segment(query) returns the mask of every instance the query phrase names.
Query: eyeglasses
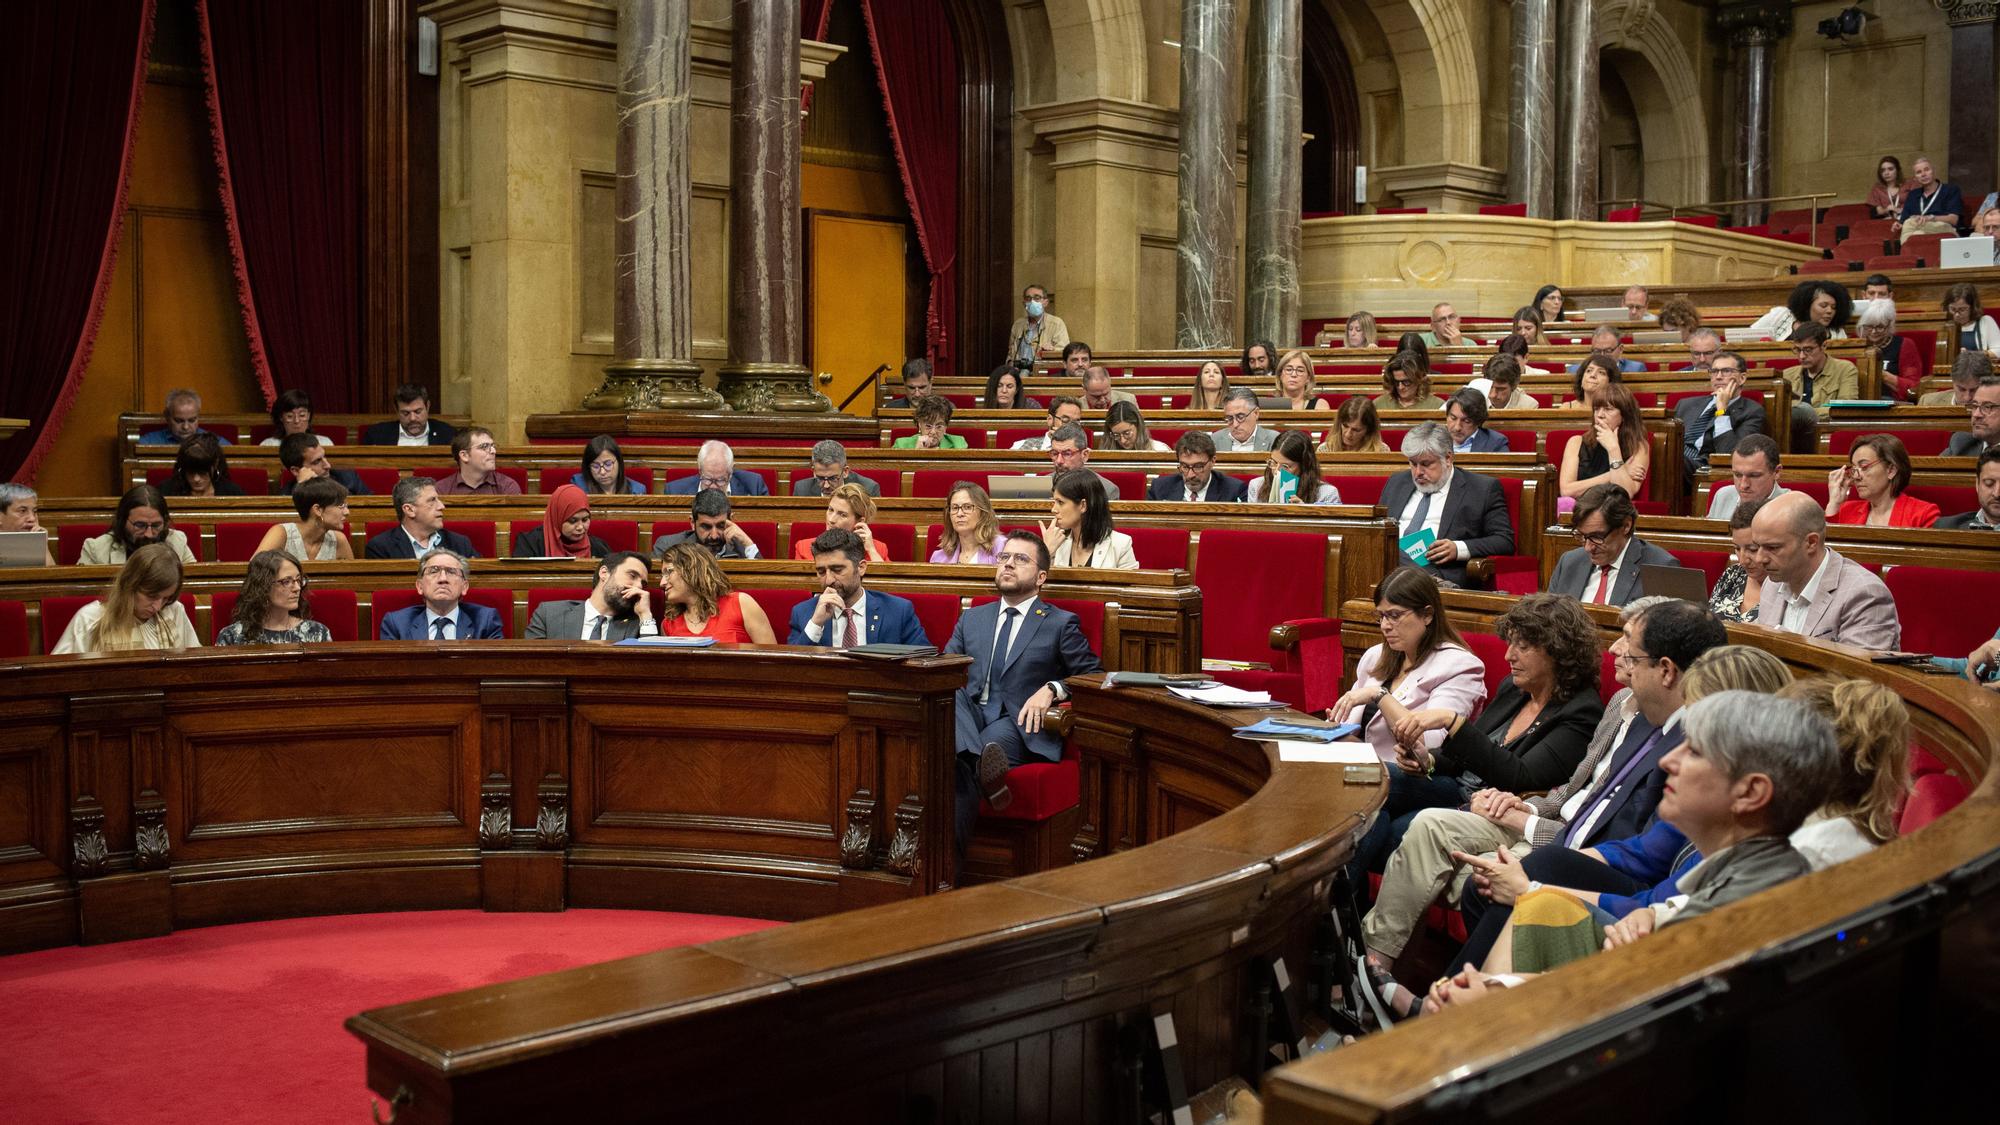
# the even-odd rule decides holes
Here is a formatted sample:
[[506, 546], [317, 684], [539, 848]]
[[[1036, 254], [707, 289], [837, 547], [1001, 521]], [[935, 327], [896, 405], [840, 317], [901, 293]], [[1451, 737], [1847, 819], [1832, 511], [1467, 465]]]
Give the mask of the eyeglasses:
[[839, 473], [824, 474], [814, 473], [814, 479], [823, 489], [836, 487], [845, 482], [847, 475], [844, 471]]
[[285, 589], [302, 589], [307, 586], [309, 580], [302, 576], [290, 576], [274, 580], [273, 585], [278, 588]]
[[420, 575], [426, 578], [434, 578], [442, 576], [446, 576], [456, 579], [463, 580], [466, 572], [454, 567], [433, 565], [422, 568]]
[[1851, 468], [1854, 473], [1859, 474], [1864, 473], [1880, 464], [1880, 461], [1870, 460], [1856, 460], [1851, 463]]
[[1572, 530], [1572, 534], [1575, 539], [1589, 547], [1600, 547], [1609, 539], [1611, 532], [1586, 533], [1576, 530]]
[[965, 514], [974, 512], [978, 510], [978, 505], [974, 503], [967, 502], [963, 503], [953, 503], [948, 506], [948, 511], [952, 514]]
[[1254, 412], [1237, 411], [1239, 412], [1226, 412], [1223, 417], [1227, 422], [1234, 423], [1240, 423], [1249, 421], [1256, 416]]
[[1414, 611], [1399, 608], [1380, 612], [1376, 615], [1378, 625], [1389, 626], [1397, 625], [1414, 615]]
[[2000, 413], [2000, 403], [1986, 403], [1974, 402], [1969, 405], [1969, 412], [1974, 415], [1978, 415], [1990, 413]]
[[142, 532], [151, 532], [163, 530], [167, 525], [161, 521], [128, 521], [128, 530]]
[[1734, 377], [1739, 377], [1743, 374], [1741, 370], [1731, 365], [1724, 366], [1711, 366], [1711, 376]]
[[1002, 564], [1011, 564], [1025, 566], [1031, 566], [1037, 564], [1038, 560], [1035, 556], [1031, 556], [1020, 552], [1006, 552], [996, 556], [996, 561]]

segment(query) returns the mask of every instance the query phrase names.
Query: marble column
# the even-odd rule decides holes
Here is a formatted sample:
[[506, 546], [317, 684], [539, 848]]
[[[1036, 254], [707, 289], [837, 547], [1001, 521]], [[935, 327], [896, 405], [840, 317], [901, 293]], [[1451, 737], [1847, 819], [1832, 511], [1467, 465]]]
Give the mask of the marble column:
[[[1775, 42], [1791, 28], [1790, 8], [1780, 0], [1754, 0], [1750, 3], [1724, 6], [1716, 10], [1716, 25], [1727, 33], [1737, 55], [1732, 91], [1735, 114], [1733, 159], [1724, 189], [1726, 197], [1750, 199], [1770, 195], [1771, 123]], [[1733, 225], [1752, 225], [1763, 222], [1769, 211], [1769, 204], [1755, 203], [1736, 206], [1732, 218]]]
[[1301, 0], [1252, 0], [1245, 61], [1250, 83], [1247, 258], [1245, 340], [1275, 340], [1284, 348], [1297, 340], [1300, 330], [1299, 301], [1300, 212], [1302, 188]]
[[691, 202], [689, 158], [690, 85], [689, 0], [619, 0], [617, 34], [617, 120], [614, 234], [614, 362], [606, 367], [605, 383], [580, 403], [585, 410], [715, 409], [723, 404], [720, 395], [701, 386], [702, 369], [693, 360], [690, 268]]
[[1229, 65], [1235, 17], [1235, 0], [1182, 0], [1177, 266], [1176, 346], [1182, 348], [1221, 348], [1233, 346], [1236, 313], [1234, 68]]
[[1565, 219], [1598, 220], [1599, 124], [1599, 53], [1596, 41], [1594, 0], [1562, 0], [1562, 24], [1560, 32], [1560, 97], [1556, 171], [1556, 216]]
[[[1991, 0], [1932, 0], [1945, 13], [1951, 30], [1952, 44], [1948, 146], [1949, 156], [1945, 179], [1968, 191], [1992, 190], [2000, 185], [2000, 160], [1996, 160], [1996, 109], [2000, 107], [2000, 97], [1996, 97], [1996, 4]], [[1984, 195], [1964, 201], [1969, 212], [1977, 208]], [[1968, 223], [1974, 216], [1969, 214], [1961, 218]]]
[[833, 409], [829, 400], [812, 389], [810, 373], [801, 365], [803, 296], [800, 227], [801, 138], [799, 0], [731, 0], [732, 42], [729, 245], [729, 362], [719, 370], [720, 391], [732, 408], [741, 411], [823, 412]]
[[1514, 0], [1507, 189], [1510, 202], [1525, 202], [1530, 217], [1554, 218], [1555, 188], [1555, 109], [1553, 64], [1555, 52], [1555, 0]]

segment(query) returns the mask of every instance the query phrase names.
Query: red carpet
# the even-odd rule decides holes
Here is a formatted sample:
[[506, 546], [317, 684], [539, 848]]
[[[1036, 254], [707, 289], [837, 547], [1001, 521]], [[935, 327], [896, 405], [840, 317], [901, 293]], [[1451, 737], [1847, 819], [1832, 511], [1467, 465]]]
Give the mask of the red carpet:
[[778, 924], [753, 919], [638, 911], [574, 910], [558, 914], [493, 914], [465, 911], [400, 913], [301, 919], [190, 930], [158, 939], [26, 953], [0, 959], [0, 1120], [21, 1125], [88, 1123], [312, 1123], [369, 1121], [363, 1045], [342, 1028], [342, 1020], [360, 1011], [454, 990], [682, 945], [702, 943]]

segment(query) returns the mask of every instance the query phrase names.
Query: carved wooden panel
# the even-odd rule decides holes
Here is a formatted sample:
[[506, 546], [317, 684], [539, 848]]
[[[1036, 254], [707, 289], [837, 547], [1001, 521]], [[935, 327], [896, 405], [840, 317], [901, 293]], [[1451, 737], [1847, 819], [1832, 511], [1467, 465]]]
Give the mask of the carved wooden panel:
[[63, 743], [61, 725], [52, 721], [0, 726], [0, 885], [61, 876], [68, 864], [64, 827], [65, 807], [61, 770]]

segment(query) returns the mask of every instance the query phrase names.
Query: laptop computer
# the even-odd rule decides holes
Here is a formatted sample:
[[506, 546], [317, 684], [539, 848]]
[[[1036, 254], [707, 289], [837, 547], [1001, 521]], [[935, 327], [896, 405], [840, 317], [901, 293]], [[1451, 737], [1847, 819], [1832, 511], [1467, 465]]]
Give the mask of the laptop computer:
[[994, 474], [988, 476], [987, 491], [992, 499], [1049, 499], [1052, 488], [1052, 477], [1048, 475], [1004, 475]]
[[1680, 332], [1676, 330], [1654, 330], [1635, 331], [1630, 334], [1634, 345], [1653, 345], [1664, 344], [1677, 345], [1683, 342]]
[[1656, 322], [1657, 318], [1650, 313], [1635, 320], [1623, 306], [1604, 308], [1588, 308], [1581, 311], [1581, 320], [1592, 323], [1637, 323]]
[[0, 566], [44, 566], [48, 557], [49, 536], [46, 530], [0, 532]]
[[1640, 568], [1640, 588], [1645, 596], [1662, 596], [1689, 601], [1706, 606], [1709, 595], [1705, 572], [1699, 569], [1643, 563]]
[[1986, 268], [1996, 265], [1995, 240], [1992, 236], [1972, 236], [1940, 240], [1938, 267], [1946, 269], [1963, 268]]

